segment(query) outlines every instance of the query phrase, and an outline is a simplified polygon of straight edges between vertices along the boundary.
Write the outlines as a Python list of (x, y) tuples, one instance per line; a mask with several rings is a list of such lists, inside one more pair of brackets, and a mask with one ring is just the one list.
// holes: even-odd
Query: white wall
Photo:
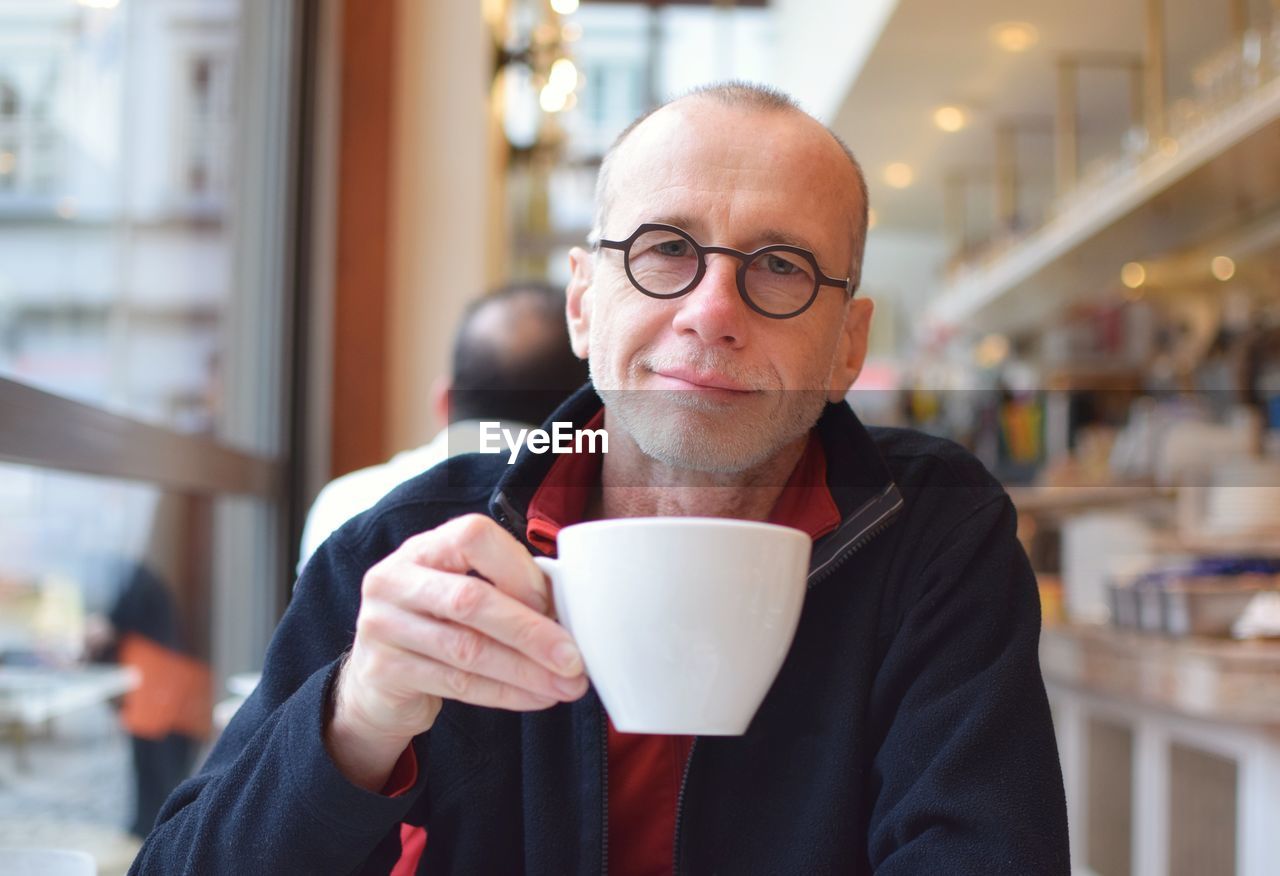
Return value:
[(777, 28), (777, 84), (797, 98), (807, 110), (826, 123), (831, 122), (870, 54), (898, 0), (774, 0), (773, 6)]
[(938, 290), (947, 251), (946, 243), (940, 235), (884, 229), (873, 229), (868, 236), (860, 294), (876, 301), (871, 344), (871, 355), (882, 358), (895, 358), (906, 346), (918, 328), (917, 319), (924, 311), (924, 305)]
[(425, 443), (438, 427), (429, 410), (429, 389), (433, 378), (446, 373), (452, 336), (466, 302), (486, 290), (489, 252), (489, 186), (500, 184), (491, 174), (493, 148), (486, 101), (492, 73), (492, 46), (480, 3), (444, 3), (398, 0), (392, 184), (391, 294), (388, 331), (388, 452)]

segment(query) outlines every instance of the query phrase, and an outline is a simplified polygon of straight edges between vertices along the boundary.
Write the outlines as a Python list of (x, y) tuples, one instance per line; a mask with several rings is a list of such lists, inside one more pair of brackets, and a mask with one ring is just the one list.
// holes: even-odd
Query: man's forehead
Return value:
[(709, 165), (768, 152), (775, 153), (778, 158), (797, 158), (805, 152), (808, 158), (839, 159), (823, 147), (836, 145), (822, 127), (801, 111), (726, 104), (709, 97), (691, 94), (662, 107), (640, 123), (619, 147), (618, 163), (624, 166), (674, 167), (683, 159)]
[(849, 218), (858, 200), (858, 188), (852, 165), (834, 138), (821, 125), (800, 111), (726, 105), (713, 99), (691, 96), (667, 105), (639, 124), (617, 148), (609, 178), (609, 212), (620, 218), (646, 220), (643, 212), (659, 208), (686, 215), (732, 202), (735, 195), (767, 213), (772, 207), (777, 214), (756, 217), (775, 226), (797, 214), (822, 222), (821, 216)]

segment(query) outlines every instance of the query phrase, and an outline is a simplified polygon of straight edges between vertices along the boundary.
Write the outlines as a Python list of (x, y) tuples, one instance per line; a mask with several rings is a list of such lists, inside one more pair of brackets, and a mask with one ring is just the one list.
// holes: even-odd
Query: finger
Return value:
[(559, 675), (572, 677), (583, 673), (582, 658), (573, 640), (562, 626), (489, 584), (474, 577), (406, 566), (401, 573), (398, 603), (419, 613), (454, 623), (476, 631), (526, 656)]
[(383, 606), (365, 621), (366, 626), (376, 625), (380, 633), (380, 640), (392, 646), (483, 677), (542, 696), (569, 701), (578, 699), (586, 692), (587, 682), (585, 674), (570, 678), (551, 671), (518, 652), (472, 629), (391, 606)]
[(473, 705), (517, 711), (532, 711), (544, 709), (556, 704), (559, 699), (539, 695), (527, 690), (510, 685), (406, 651), (401, 651), (394, 662), (402, 684), (426, 694)]
[(418, 565), (444, 571), (464, 574), (474, 570), (501, 590), (538, 612), (546, 614), (550, 605), (545, 579), (524, 546), (492, 519), (478, 514), (470, 514), (450, 521), (437, 528), (409, 539), (402, 547)]

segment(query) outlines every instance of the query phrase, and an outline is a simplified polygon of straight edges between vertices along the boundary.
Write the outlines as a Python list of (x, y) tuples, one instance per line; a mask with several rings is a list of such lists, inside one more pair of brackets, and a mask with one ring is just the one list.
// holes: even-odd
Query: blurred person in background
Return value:
[(432, 408), (437, 420), (448, 424), (426, 445), (397, 454), (389, 462), (342, 475), (324, 487), (310, 509), (304, 527), (297, 570), (299, 575), (320, 544), (346, 521), (369, 508), (398, 485), (418, 475), (447, 458), (479, 449), (481, 422), (499, 422), (508, 429), (530, 428), (544, 421), (565, 398), (587, 380), (587, 365), (573, 354), (564, 320), (564, 291), (540, 282), (511, 283), (471, 303), (464, 313), (454, 340), (450, 376), (437, 381), (432, 390)]
[(140, 557), (110, 557), (97, 563), (106, 576), (109, 598), (102, 611), (86, 618), (86, 650), (90, 659), (131, 668), (138, 674), (138, 685), (123, 696), (119, 719), (130, 739), (134, 780), (134, 808), (128, 830), (142, 838), (152, 829), (163, 802), (174, 788), (189, 776), (200, 744), (211, 737), (212, 677), (208, 664), (192, 652), (189, 630), (185, 628), (176, 586), (182, 571), (174, 553), (185, 519), (182, 504), (172, 495), (163, 496), (154, 512), (148, 542)]
[[(999, 483), (962, 447), (909, 430), (865, 428), (845, 400), (865, 361), (873, 303), (857, 294), (869, 211), (865, 178), (847, 147), (785, 95), (761, 86), (731, 83), (701, 89), (636, 120), (605, 154), (597, 189), (593, 252), (574, 247), (565, 309), (575, 353), (589, 360), (592, 380), (553, 414), (554, 422), (609, 431), (608, 452), (462, 456), (405, 484), (326, 542), (308, 564), (268, 652), (263, 681), (221, 738), (200, 775), (173, 792), (133, 872), (500, 873), (717, 873), (990, 874), (1064, 876), (1070, 872), (1062, 776), (1038, 656), (1040, 613), (1034, 575), (1016, 538), (1016, 512)], [(618, 733), (592, 689), (573, 638), (551, 616), (545, 579), (531, 554), (553, 554), (557, 529), (584, 520), (674, 515), (773, 521), (807, 532), (813, 551), (805, 604), (789, 655), (745, 735), (693, 737)]]

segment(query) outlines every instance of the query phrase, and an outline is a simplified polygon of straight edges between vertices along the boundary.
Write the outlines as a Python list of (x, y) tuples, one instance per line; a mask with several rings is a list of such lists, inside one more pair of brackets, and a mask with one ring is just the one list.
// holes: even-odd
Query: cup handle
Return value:
[(555, 614), (555, 619), (573, 636), (573, 631), (569, 620), (566, 603), (563, 598), (562, 565), (560, 561), (546, 557), (535, 556), (531, 558), (547, 578), (550, 583), (549, 589)]

